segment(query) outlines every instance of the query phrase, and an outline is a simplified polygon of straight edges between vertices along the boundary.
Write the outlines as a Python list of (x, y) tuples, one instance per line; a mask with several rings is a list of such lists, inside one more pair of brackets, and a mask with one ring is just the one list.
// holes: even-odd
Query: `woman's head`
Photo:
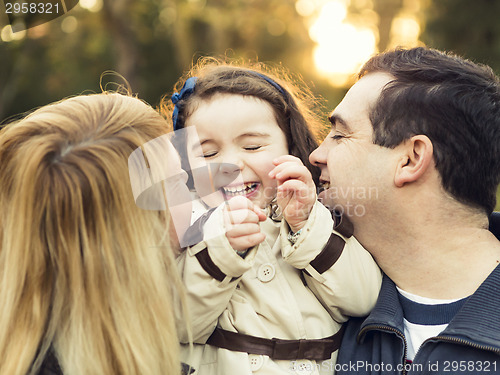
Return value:
[(34, 369), (39, 365), (49, 347), (53, 347), (64, 373), (159, 374), (178, 367), (177, 345), (172, 306), (173, 287), (178, 281), (172, 267), (172, 255), (165, 237), (167, 218), (163, 212), (141, 210), (135, 204), (128, 173), (128, 157), (136, 148), (166, 132), (166, 123), (153, 109), (137, 99), (117, 94), (100, 94), (73, 98), (40, 108), (19, 122), (7, 125), (0, 133), (0, 302), (0, 351), (13, 360), (0, 362), (0, 373), (26, 374), (34, 363)]
[[(259, 105), (272, 115), (272, 122), (279, 129), (280, 135), (272, 140), (276, 143), (283, 139), (286, 153), (299, 157), (311, 171), (316, 183), (320, 173), (309, 163), (308, 156), (316, 148), (316, 142), (311, 130), (319, 129), (319, 121), (311, 109), (316, 104), (311, 94), (304, 91), (300, 91), (292, 85), (283, 73), (275, 75), (264, 71), (262, 66), (244, 67), (230, 65), (215, 61), (202, 61), (188, 74), (196, 79), (190, 79), (187, 84), (192, 90), (188, 89), (189, 93), (176, 98), (176, 119), (175, 130), (184, 128), (190, 125), (196, 125), (199, 121), (189, 121), (200, 110), (204, 110), (213, 105), (218, 98), (226, 100), (232, 96), (234, 101), (241, 101), (255, 105)], [(220, 120), (231, 111), (236, 119), (238, 115), (238, 108), (233, 108), (229, 106), (224, 109), (220, 108)], [(216, 133), (221, 125), (216, 116), (211, 126)], [(181, 79), (176, 86), (176, 91), (181, 91), (181, 87), (185, 85), (185, 80)], [(184, 167), (192, 168), (194, 167), (185, 164)], [(171, 103), (168, 109), (173, 112)]]

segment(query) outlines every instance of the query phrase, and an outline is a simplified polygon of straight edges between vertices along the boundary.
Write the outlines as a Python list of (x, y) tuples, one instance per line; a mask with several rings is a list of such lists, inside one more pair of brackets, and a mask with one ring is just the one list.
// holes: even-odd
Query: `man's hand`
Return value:
[(299, 158), (289, 155), (284, 155), (272, 161), (276, 166), (269, 174), (270, 177), (275, 178), (278, 182), (277, 201), (285, 219), (293, 232), (297, 232), (304, 227), (309, 217), (311, 211), (316, 201), (316, 187), (312, 179), (312, 175)]
[(224, 219), (226, 230), (226, 236), (234, 250), (239, 251), (244, 251), (263, 242), (266, 236), (261, 232), (259, 222), (265, 221), (267, 217), (262, 210), (251, 202), (248, 198), (242, 196), (238, 196), (227, 201), (224, 211)]

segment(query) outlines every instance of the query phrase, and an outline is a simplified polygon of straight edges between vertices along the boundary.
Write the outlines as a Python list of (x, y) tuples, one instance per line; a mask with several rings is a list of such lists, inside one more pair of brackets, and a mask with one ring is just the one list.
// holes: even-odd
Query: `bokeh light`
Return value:
[(295, 6), (297, 13), (303, 17), (308, 17), (312, 15), (316, 9), (316, 7), (314, 3), (314, 1), (308, 0), (298, 0), (295, 5)]
[(76, 18), (72, 16), (68, 16), (64, 18), (61, 23), (61, 28), (63, 32), (68, 33), (68, 34), (73, 32), (76, 31), (76, 30), (78, 26), (78, 22)]
[(92, 12), (99, 12), (102, 8), (103, 4), (102, 1), (104, 0), (79, 0), (79, 5), (83, 8), (88, 10)]
[(270, 35), (275, 36), (279, 36), (285, 33), (286, 29), (286, 25), (282, 20), (278, 19), (271, 19), (267, 24), (267, 29)]
[(2, 41), (7, 42), (15, 41), (18, 40), (22, 40), (26, 35), (26, 30), (22, 30), (14, 33), (12, 30), (11, 24), (3, 27), (0, 33), (0, 37)]
[(346, 2), (338, 0), (328, 2), (322, 6), (319, 15), (309, 29), (310, 37), (316, 44), (314, 51), (314, 62), (318, 73), (327, 78), (330, 83), (335, 86), (345, 86), (368, 58), (376, 52), (376, 46), (377, 40), (373, 30), (366, 27), (361, 27), (349, 22), (347, 18), (348, 11)]
[(391, 41), (389, 47), (393, 48), (397, 46), (413, 47), (417, 45), (421, 30), (419, 23), (413, 16), (399, 16), (394, 19), (392, 23), (391, 32)]

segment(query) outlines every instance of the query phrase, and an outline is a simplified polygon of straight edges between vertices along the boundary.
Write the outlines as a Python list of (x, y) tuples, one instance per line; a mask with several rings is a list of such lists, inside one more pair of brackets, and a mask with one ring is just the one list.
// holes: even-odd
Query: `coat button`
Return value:
[(257, 275), (258, 278), (261, 282), (266, 283), (270, 281), (274, 278), (276, 271), (274, 266), (270, 263), (265, 263), (260, 266), (258, 270)]
[(313, 363), (309, 360), (299, 360), (295, 362), (295, 364), (294, 369), (296, 374), (301, 375), (309, 375), (314, 373), (315, 367)]
[(254, 372), (255, 372), (261, 369), (263, 365), (264, 361), (263, 355), (249, 354), (248, 359), (249, 357), (249, 362), (251, 371)]

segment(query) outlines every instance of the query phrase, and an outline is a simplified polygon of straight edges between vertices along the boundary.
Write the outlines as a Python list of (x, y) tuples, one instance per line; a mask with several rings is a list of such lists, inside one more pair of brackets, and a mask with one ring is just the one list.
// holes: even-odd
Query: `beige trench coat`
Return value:
[[(331, 235), (334, 223), (330, 212), (319, 201), (314, 206), (308, 221), (294, 246), (287, 238), (289, 228), (285, 222), (275, 222), (269, 219), (261, 223), (261, 229), (266, 235), (266, 240), (258, 246), (249, 250), (245, 258), (238, 256), (229, 243), (223, 232), (223, 207), (216, 208), (204, 227), (205, 241), (186, 250), (179, 258), (179, 265), (187, 293), (187, 302), (193, 331), (194, 350), (190, 351), (188, 345), (183, 345), (183, 361), (193, 366), (196, 370), (195, 375), (300, 374), (333, 374), (337, 353), (333, 353), (331, 359), (319, 363), (307, 360), (273, 360), (266, 356), (250, 354), (203, 345), (217, 326), (226, 330), (266, 338), (295, 339), (317, 339), (327, 337), (336, 333), (349, 316), (362, 316), (367, 314), (375, 304), (381, 284), (381, 272), (371, 256), (354, 237), (344, 238), (346, 243), (340, 257), (331, 268), (320, 274), (309, 264), (319, 254)], [(195, 255), (206, 247), (213, 261), (227, 277), (221, 282), (215, 279), (203, 269)], [(183, 321), (179, 326), (181, 343), (188, 343)], [(310, 276), (304, 273), (303, 269), (307, 270)]]

